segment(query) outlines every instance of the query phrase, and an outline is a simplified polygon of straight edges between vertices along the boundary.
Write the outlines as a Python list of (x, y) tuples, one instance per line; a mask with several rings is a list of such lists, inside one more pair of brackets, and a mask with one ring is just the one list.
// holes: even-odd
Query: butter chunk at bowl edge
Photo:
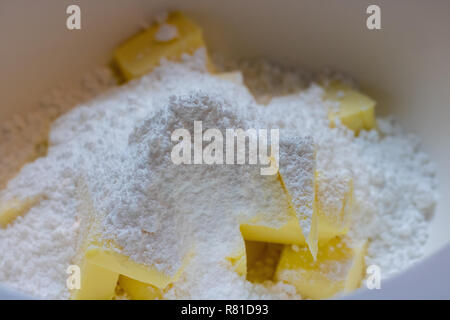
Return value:
[[(159, 65), (162, 58), (174, 61), (181, 60), (183, 54), (193, 54), (197, 49), (206, 47), (203, 37), (201, 28), (180, 12), (173, 12), (168, 15), (167, 21), (162, 24), (173, 26), (177, 31), (177, 35), (173, 40), (167, 41), (162, 41), (158, 39), (157, 34), (161, 24), (155, 25), (144, 31), (137, 34), (126, 41), (115, 50), (114, 57), (114, 62), (118, 67), (123, 77), (127, 80), (137, 78), (152, 71), (155, 67)], [(214, 70), (208, 56), (207, 59), (207, 67), (210, 71)]]
[(331, 127), (335, 127), (335, 119), (339, 118), (340, 122), (353, 131), (354, 131), (357, 136), (361, 130), (371, 130), (376, 127), (375, 110), (376, 102), (371, 98), (343, 83), (339, 81), (332, 81), (324, 86), (325, 93), (324, 95), (324, 99), (333, 101), (339, 104), (338, 108), (335, 110), (330, 110), (329, 115), (328, 115)]
[(306, 298), (319, 299), (324, 299), (332, 297), (340, 292), (347, 293), (358, 288), (363, 278), (364, 270), (364, 259), (367, 247), (367, 241), (349, 247), (343, 238), (337, 237), (325, 245), (319, 247), (316, 261), (314, 261), (305, 247), (294, 246), (286, 245), (282, 252), (275, 276), (276, 281), (283, 281), (295, 286), (299, 294)]

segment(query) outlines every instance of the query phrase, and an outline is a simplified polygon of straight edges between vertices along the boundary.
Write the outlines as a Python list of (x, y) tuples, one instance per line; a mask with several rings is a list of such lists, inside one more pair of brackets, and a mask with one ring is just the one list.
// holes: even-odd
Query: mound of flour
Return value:
[[(261, 63), (243, 65), (244, 74), (256, 74), (250, 89), (266, 106), (260, 106), (245, 88), (207, 74), (204, 68), (205, 53), (200, 50), (180, 64), (165, 62), (151, 74), (123, 86), (111, 89), (94, 99), (81, 104), (55, 121), (51, 128), (47, 155), (25, 165), (0, 194), (0, 201), (37, 197), (41, 200), (28, 213), (0, 231), (0, 282), (42, 298), (68, 298), (65, 271), (75, 254), (80, 224), (79, 206), (81, 201), (77, 194), (78, 179), (86, 180), (95, 209), (105, 214), (103, 237), (116, 240), (133, 260), (154, 265), (173, 274), (181, 265), (187, 255), (191, 259), (178, 282), (172, 285), (163, 295), (167, 298), (249, 299), (268, 298), (298, 298), (293, 287), (282, 283), (253, 284), (238, 276), (223, 257), (241, 248), (238, 226), (239, 219), (249, 218), (262, 208), (273, 213), (273, 223), (282, 223), (275, 209), (281, 206), (283, 195), (270, 188), (257, 188), (261, 184), (271, 186), (270, 176), (264, 177), (238, 166), (227, 167), (189, 166), (173, 170), (168, 154), (173, 145), (169, 139), (175, 128), (189, 127), (197, 116), (209, 126), (216, 128), (251, 127), (267, 127), (280, 128), (280, 137), (311, 137), (316, 147), (317, 169), (328, 173), (327, 180), (331, 183), (352, 177), (355, 191), (355, 213), (351, 233), (353, 239), (371, 239), (366, 263), (379, 265), (385, 277), (406, 267), (419, 258), (427, 237), (428, 218), (436, 202), (436, 185), (433, 166), (420, 149), (417, 139), (403, 133), (391, 119), (378, 119), (379, 131), (361, 132), (358, 137), (339, 124), (331, 130), (328, 125), (327, 111), (330, 106), (321, 99), (323, 93), (320, 87), (313, 85), (307, 89), (301, 75)], [(275, 77), (284, 79), (287, 91), (259, 88), (257, 78), (263, 73), (266, 80)], [(324, 189), (332, 206), (336, 195), (333, 188)], [(272, 97), (275, 92), (291, 93), (281, 97)], [(262, 85), (270, 87), (271, 80)]]

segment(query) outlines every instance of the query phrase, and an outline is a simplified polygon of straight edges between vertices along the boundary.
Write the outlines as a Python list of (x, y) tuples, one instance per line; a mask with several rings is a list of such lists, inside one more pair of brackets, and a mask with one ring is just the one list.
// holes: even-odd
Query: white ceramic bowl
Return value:
[[(318, 70), (326, 66), (342, 70), (354, 76), (366, 91), (378, 101), (378, 112), (395, 114), (407, 130), (420, 135), (426, 149), (438, 165), (441, 199), (431, 226), (431, 234), (423, 264), (416, 266), (384, 284), (382, 290), (357, 292), (350, 297), (412, 298), (417, 297), (450, 298), (450, 278), (446, 273), (450, 268), (450, 248), (445, 248), (450, 238), (450, 129), (450, 0), (399, 0), (395, 1), (337, 0), (281, 0), (229, 0), (220, 2), (208, 0), (148, 0), (100, 0), (96, 1), (42, 0), (38, 1), (20, 0), (1, 0), (0, 5), (0, 95), (2, 99), (0, 106), (0, 119), (11, 113), (32, 108), (40, 96), (57, 84), (77, 79), (90, 68), (109, 61), (114, 47), (139, 29), (140, 22), (163, 9), (174, 8), (183, 10), (202, 26), (209, 47), (235, 57), (267, 57), (288, 65), (297, 65), (309, 70)], [(66, 28), (66, 7), (72, 3), (81, 6), (82, 29), (70, 31)], [(381, 9), (381, 30), (368, 30), (366, 26), (368, 4), (378, 4)], [(0, 298), (18, 297), (0, 288)]]

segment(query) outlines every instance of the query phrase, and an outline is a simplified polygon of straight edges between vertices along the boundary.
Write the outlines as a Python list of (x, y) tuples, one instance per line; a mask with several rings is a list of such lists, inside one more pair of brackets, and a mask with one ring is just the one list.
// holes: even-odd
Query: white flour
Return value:
[[(28, 293), (45, 298), (68, 298), (65, 269), (72, 261), (76, 249), (80, 200), (76, 188), (78, 179), (85, 178), (96, 210), (105, 213), (104, 237), (118, 242), (133, 260), (151, 265), (173, 274), (187, 256), (192, 256), (180, 280), (164, 293), (166, 298), (250, 299), (267, 298), (298, 298), (293, 287), (282, 283), (253, 284), (239, 277), (224, 258), (242, 248), (238, 224), (262, 211), (266, 212), (270, 224), (281, 225), (286, 217), (279, 213), (286, 204), (285, 195), (274, 187), (274, 177), (258, 175), (258, 167), (240, 166), (175, 166), (168, 157), (173, 146), (169, 136), (178, 127), (190, 128), (195, 120), (203, 120), (204, 127), (223, 128), (273, 127), (280, 128), (280, 137), (296, 137), (298, 142), (310, 135), (316, 146), (317, 170), (328, 173), (325, 180), (336, 188), (324, 188), (322, 192), (328, 201), (327, 206), (338, 205), (339, 185), (332, 183), (353, 177), (356, 211), (351, 235), (356, 239), (371, 238), (367, 263), (379, 264), (385, 277), (405, 268), (419, 258), (427, 237), (428, 219), (436, 202), (434, 170), (426, 156), (418, 150), (416, 138), (403, 134), (391, 120), (378, 119), (379, 131), (363, 132), (356, 138), (344, 127), (329, 128), (326, 105), (321, 98), (322, 90), (317, 85), (296, 94), (307, 82), (301, 73), (281, 70), (267, 63), (241, 64), (250, 89), (266, 106), (258, 105), (245, 88), (204, 73), (204, 52), (200, 51), (182, 65), (167, 63), (150, 75), (126, 85), (111, 90), (91, 101), (82, 104), (54, 122), (50, 135), (48, 155), (25, 166), (0, 194), (0, 201), (13, 198), (41, 197), (38, 205), (5, 229), (0, 229), (0, 281)], [(29, 138), (33, 132), (23, 127), (21, 131), (2, 131), (0, 151), (11, 155), (1, 162), (0, 178), (10, 179), (12, 170), (17, 171), (19, 165), (13, 165), (14, 154), (19, 154), (22, 147), (32, 150), (36, 141), (42, 141), (46, 131), (42, 128), (39, 140)], [(47, 113), (46, 108), (39, 109), (40, 127), (45, 128), (50, 121), (73, 106), (72, 100), (62, 95), (53, 99), (59, 107), (54, 113)], [(101, 77), (91, 78), (94, 90), (79, 90), (87, 97), (111, 85), (113, 76), (103, 73)], [(300, 171), (303, 162), (285, 158), (289, 166)], [(3, 142), (5, 137), (14, 137), (16, 132), (25, 138)], [(302, 182), (293, 180), (290, 185), (302, 189)], [(294, 151), (303, 146), (290, 143)], [(291, 95), (269, 99), (281, 93)]]

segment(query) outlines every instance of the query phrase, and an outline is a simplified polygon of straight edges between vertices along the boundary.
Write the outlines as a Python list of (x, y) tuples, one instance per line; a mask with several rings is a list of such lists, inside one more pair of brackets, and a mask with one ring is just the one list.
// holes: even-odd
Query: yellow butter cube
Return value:
[(315, 158), (315, 146), (311, 137), (307, 137), (300, 139), (290, 139), (280, 141), (279, 152), (280, 157), (278, 165), (278, 181), (286, 196), (286, 200), (288, 205), (285, 215), (285, 223), (276, 228), (264, 223), (264, 221), (251, 221), (241, 224), (241, 232), (246, 240), (259, 241), (275, 243), (288, 243), (307, 244), (313, 257), (316, 255), (319, 235), (318, 232), (318, 219), (315, 201), (315, 185), (316, 181)]
[(285, 194), (288, 206), (285, 215), (285, 223), (279, 227), (275, 228), (260, 221), (252, 221), (241, 225), (241, 232), (246, 240), (268, 242), (273, 243), (302, 244), (306, 243), (310, 249), (312, 256), (316, 256), (319, 235), (318, 232), (318, 219), (315, 201), (315, 185), (316, 181), (315, 158), (315, 146), (311, 137), (306, 137), (302, 139), (288, 140), (280, 141), (279, 155), (280, 155), (278, 166), (278, 182)]
[[(79, 209), (82, 216), (83, 227), (81, 231), (81, 241), (75, 263), (80, 266), (82, 283), (81, 288), (72, 292), (72, 298), (77, 299), (80, 297), (94, 297), (99, 292), (102, 294), (96, 299), (104, 299), (105, 296), (114, 296), (114, 289), (120, 274), (145, 283), (153, 285), (159, 288), (164, 288), (170, 283), (176, 281), (180, 274), (182, 268), (174, 275), (170, 275), (160, 271), (154, 267), (141, 264), (134, 261), (122, 253), (120, 247), (112, 241), (106, 241), (101, 238), (101, 225), (104, 217), (98, 212), (94, 208), (87, 186), (84, 181), (80, 181), (78, 191), (81, 202)], [(105, 273), (105, 277), (100, 279), (97, 275), (102, 269)], [(97, 282), (98, 278), (102, 282)], [(85, 281), (83, 286), (83, 277)]]
[(9, 224), (13, 222), (16, 218), (23, 215), (27, 212), (40, 201), (41, 197), (34, 197), (29, 199), (23, 200), (19, 200), (13, 199), (0, 204), (0, 227), (5, 227)]
[(332, 81), (331, 83), (325, 86), (325, 93), (324, 98), (327, 100), (331, 100), (339, 103), (338, 109), (330, 111), (329, 116), (330, 124), (333, 128), (335, 124), (335, 120), (337, 117), (340, 119), (341, 123), (358, 134), (361, 129), (370, 130), (376, 127), (375, 112), (375, 108), (376, 102), (372, 99), (347, 85), (337, 81)]
[(85, 201), (82, 201), (79, 210), (83, 216), (83, 223), (80, 228), (80, 241), (74, 263), (80, 267), (81, 284), (80, 288), (71, 290), (71, 299), (76, 300), (109, 300), (113, 298), (115, 294), (115, 288), (119, 277), (119, 273), (113, 270), (108, 269), (91, 262), (86, 257), (88, 249), (93, 242), (97, 241), (100, 222), (93, 208), (90, 198), (87, 194), (87, 189), (84, 188), (79, 190), (80, 194)]
[[(344, 181), (340, 181), (338, 186), (333, 185), (323, 174), (317, 173), (315, 186), (316, 190), (315, 207), (316, 220), (317, 225), (316, 228), (318, 244), (323, 244), (337, 236), (345, 235), (348, 231), (351, 220), (351, 215), (353, 200), (353, 186), (352, 179), (348, 178)], [(279, 228), (274, 228), (261, 224), (257, 220), (240, 226), (241, 232), (244, 238), (249, 241), (254, 241), (285, 244), (307, 245), (297, 216), (291, 207), (288, 211), (289, 218), (288, 222)], [(339, 198), (338, 202), (331, 203), (327, 198), (330, 192), (329, 188), (333, 189), (334, 196)]]
[[(293, 165), (279, 168), (279, 172), (271, 179), (272, 197), (279, 200), (279, 208), (271, 215), (263, 214), (253, 217), (249, 220), (240, 222), (241, 233), (244, 240), (286, 244), (286, 243), (311, 244), (311, 251), (314, 256), (314, 248), (317, 237), (317, 216), (314, 212), (315, 203), (315, 189), (314, 185), (315, 177), (315, 148), (311, 138), (299, 139), (292, 141), (284, 141), (280, 146), (280, 159), (286, 159), (287, 164), (290, 160), (285, 157), (294, 157), (293, 161), (298, 161)], [(302, 226), (307, 225), (308, 235), (305, 240), (305, 233)], [(276, 159), (271, 159), (273, 164), (275, 160), (275, 170), (279, 167)], [(280, 174), (287, 178), (285, 182)], [(297, 181), (297, 177), (303, 178)], [(278, 216), (274, 221), (274, 215)]]
[[(251, 241), (267, 242), (272, 243), (305, 245), (306, 242), (297, 219), (294, 215), (291, 220), (279, 228), (274, 228), (261, 225), (245, 224), (241, 225), (241, 231), (245, 239)], [(329, 217), (321, 211), (319, 210), (317, 220), (318, 218), (318, 243), (324, 243), (336, 236), (345, 235), (348, 230), (348, 223), (342, 224), (341, 222)]]
[[(120, 274), (125, 275), (133, 279), (137, 279), (145, 283), (154, 285), (159, 288), (164, 288), (170, 283), (174, 282), (179, 277), (181, 270), (174, 276), (167, 275), (155, 268), (144, 265), (133, 261), (128, 257), (120, 252), (120, 248), (116, 245), (98, 240), (99, 238), (95, 231), (91, 231), (86, 243), (86, 247), (83, 252), (80, 259), (82, 285), (80, 290), (74, 290), (73, 299), (88, 299), (86, 297), (92, 297), (92, 299), (108, 299), (104, 297), (111, 297), (115, 294), (114, 290)], [(101, 278), (98, 274), (102, 274)]]
[[(194, 23), (186, 17), (181, 12), (174, 12), (168, 15), (167, 21), (163, 24), (159, 24), (151, 27), (147, 30), (136, 35), (117, 48), (114, 55), (114, 60), (119, 69), (126, 80), (130, 80), (139, 77), (152, 71), (160, 62), (162, 58), (175, 61), (180, 60), (183, 54), (193, 54), (196, 50), (205, 46), (202, 34), (202, 30)], [(175, 31), (173, 38), (167, 40), (161, 39), (158, 35), (161, 29), (168, 26)], [(213, 67), (208, 60), (208, 68)]]
[(118, 273), (118, 274), (122, 274), (145, 283), (151, 284), (159, 288), (164, 288), (169, 284), (177, 280), (181, 272), (180, 271), (173, 276), (164, 273), (153, 267), (144, 265), (136, 262), (120, 252), (120, 248), (112, 244), (98, 243), (91, 243), (86, 252), (86, 258), (89, 262)]
[(153, 267), (138, 263), (132, 260), (121, 252), (121, 248), (116, 244), (112, 242), (99, 241), (98, 238), (92, 238), (85, 252), (85, 258), (91, 263), (104, 268), (137, 280), (146, 283), (151, 284), (159, 288), (164, 288), (169, 284), (176, 281), (179, 277), (184, 266), (174, 275), (167, 274)]
[(89, 262), (88, 260), (84, 260), (80, 268), (81, 284), (80, 289), (75, 289), (71, 291), (71, 300), (111, 300), (115, 294), (115, 289), (119, 276), (119, 274)]
[(156, 287), (130, 278), (122, 275), (119, 278), (119, 285), (127, 294), (132, 300), (152, 300), (161, 299), (162, 295), (162, 290)]
[(358, 288), (363, 277), (364, 267), (364, 258), (367, 246), (366, 242), (359, 245), (354, 248), (350, 248), (342, 238), (335, 238), (326, 244), (319, 247), (316, 261), (313, 260), (306, 247), (294, 246), (285, 246), (281, 255), (275, 276), (276, 280), (286, 282), (295, 286), (299, 294), (305, 297), (315, 299), (322, 299), (329, 298), (342, 291), (348, 292)]
[(80, 200), (80, 204), (78, 210), (81, 216), (82, 222), (80, 225), (80, 239), (74, 263), (80, 267), (81, 287), (71, 290), (71, 299), (76, 300), (109, 300), (113, 298), (115, 294), (115, 289), (119, 276), (118, 272), (100, 266), (88, 260), (86, 256), (88, 248), (95, 242), (98, 242), (100, 223), (100, 216), (95, 212), (85, 181), (80, 181), (77, 189)]
[(299, 244), (303, 245), (306, 244), (302, 231), (299, 224), (298, 219), (293, 212), (290, 215), (291, 217), (288, 222), (279, 228), (275, 228), (260, 224), (256, 221), (252, 223), (243, 224), (240, 226), (241, 232), (244, 238), (249, 241), (254, 241), (274, 243), (285, 244)]

